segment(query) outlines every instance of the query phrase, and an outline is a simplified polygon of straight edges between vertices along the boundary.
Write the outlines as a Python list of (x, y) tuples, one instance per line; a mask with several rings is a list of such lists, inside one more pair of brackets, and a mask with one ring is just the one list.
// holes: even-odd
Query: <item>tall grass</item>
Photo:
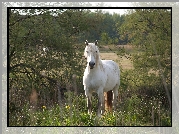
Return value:
[(37, 110), (31, 111), (29, 104), (14, 112), (10, 114), (9, 123), (10, 126), (171, 126), (171, 121), (170, 114), (162, 108), (161, 109), (154, 99), (151, 103), (147, 103), (136, 95), (126, 98), (126, 100), (122, 102), (119, 102), (117, 106), (117, 110), (114, 114), (106, 112), (101, 118), (96, 117), (97, 105), (97, 99), (95, 94), (93, 100), (93, 112), (91, 120), (89, 115), (87, 113), (86, 100), (85, 95), (81, 94), (75, 97), (72, 92), (65, 94), (68, 96), (70, 93), (72, 97), (70, 104), (66, 99), (66, 103), (60, 104), (56, 104), (50, 107), (43, 106)]

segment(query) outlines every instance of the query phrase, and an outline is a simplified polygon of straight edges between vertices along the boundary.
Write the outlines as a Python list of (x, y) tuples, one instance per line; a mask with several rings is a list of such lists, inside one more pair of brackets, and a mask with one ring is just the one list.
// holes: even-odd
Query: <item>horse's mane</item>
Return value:
[(103, 64), (100, 58), (100, 53), (98, 47), (96, 45), (97, 50), (98, 48), (97, 58), (96, 56), (97, 65), (99, 65), (100, 69), (104, 71)]

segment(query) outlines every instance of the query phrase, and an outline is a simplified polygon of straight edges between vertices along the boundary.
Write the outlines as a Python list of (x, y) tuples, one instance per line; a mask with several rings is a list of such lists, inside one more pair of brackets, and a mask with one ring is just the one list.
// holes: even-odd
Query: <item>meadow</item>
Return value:
[[(93, 104), (93, 110), (92, 120), (87, 113), (86, 98), (84, 94), (82, 85), (77, 88), (81, 91), (77, 94), (73, 91), (67, 90), (69, 91), (64, 92), (64, 97), (62, 102), (51, 105), (46, 105), (44, 104), (37, 107), (39, 108), (33, 108), (28, 100), (25, 105), (17, 108), (12, 113), (10, 110), (9, 119), (9, 126), (171, 126), (171, 112), (167, 108), (165, 104), (167, 98), (163, 98), (164, 94), (161, 90), (162, 85), (159, 81), (159, 76), (155, 75), (144, 77), (143, 74), (137, 73), (134, 71), (134, 67), (130, 56), (138, 51), (127, 45), (122, 47), (126, 53), (125, 55), (119, 56), (117, 51), (110, 51), (114, 48), (109, 49), (108, 46), (101, 47), (100, 51), (101, 51), (100, 55), (101, 59), (110, 59), (115, 61), (118, 63), (121, 70), (121, 84), (119, 90), (119, 97), (117, 105), (117, 109), (114, 115), (112, 113), (106, 112), (101, 118), (97, 118), (96, 114), (97, 110), (97, 96), (94, 92), (92, 106)], [(145, 83), (141, 81), (140, 78), (145, 79)], [(11, 110), (14, 108), (10, 105)], [(140, 86), (136, 86), (137, 83)]]

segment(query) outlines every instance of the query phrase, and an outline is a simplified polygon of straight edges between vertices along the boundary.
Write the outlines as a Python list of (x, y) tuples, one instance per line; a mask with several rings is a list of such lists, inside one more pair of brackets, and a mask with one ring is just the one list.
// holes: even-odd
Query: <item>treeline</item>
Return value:
[[(102, 12), (104, 11), (100, 10), (96, 13), (100, 15), (100, 23), (98, 23), (98, 25), (95, 30), (91, 29), (88, 33), (83, 34), (83, 36), (80, 36), (80, 41), (83, 41), (85, 38), (91, 40), (91, 41), (98, 40), (100, 41), (100, 44), (105, 45), (116, 44), (114, 45), (123, 44), (127, 44), (128, 41), (127, 38), (123, 39), (121, 37), (123, 36), (120, 33), (120, 28), (124, 22), (125, 18), (126, 15), (122, 15), (115, 13), (111, 14), (107, 12)], [(91, 12), (91, 16), (92, 14), (95, 18), (95, 13)]]

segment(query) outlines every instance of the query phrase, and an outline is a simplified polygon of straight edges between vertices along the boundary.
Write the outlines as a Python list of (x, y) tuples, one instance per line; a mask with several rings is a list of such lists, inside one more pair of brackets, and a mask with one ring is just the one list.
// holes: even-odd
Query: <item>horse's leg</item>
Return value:
[(87, 104), (88, 110), (88, 114), (90, 114), (90, 118), (91, 118), (92, 108), (91, 109), (92, 105), (91, 96), (93, 95), (89, 94), (88, 93), (87, 100)]
[(104, 108), (104, 98), (103, 89), (101, 88), (99, 88), (97, 94), (98, 92), (98, 109), (97, 113), (98, 117), (101, 117), (101, 113), (103, 112)]
[(92, 95), (88, 90), (89, 89), (85, 86), (84, 85), (85, 94), (87, 98), (87, 102), (88, 114), (90, 114), (90, 119), (92, 115), (91, 116), (92, 111), (91, 108), (92, 110), (91, 106), (92, 108), (92, 103), (91, 99)]
[(102, 95), (103, 96), (102, 105), (102, 114), (106, 113), (105, 112), (105, 102), (104, 91)]
[(118, 91), (119, 85), (116, 85), (113, 90), (113, 113), (115, 113), (116, 109), (116, 104), (118, 96)]

